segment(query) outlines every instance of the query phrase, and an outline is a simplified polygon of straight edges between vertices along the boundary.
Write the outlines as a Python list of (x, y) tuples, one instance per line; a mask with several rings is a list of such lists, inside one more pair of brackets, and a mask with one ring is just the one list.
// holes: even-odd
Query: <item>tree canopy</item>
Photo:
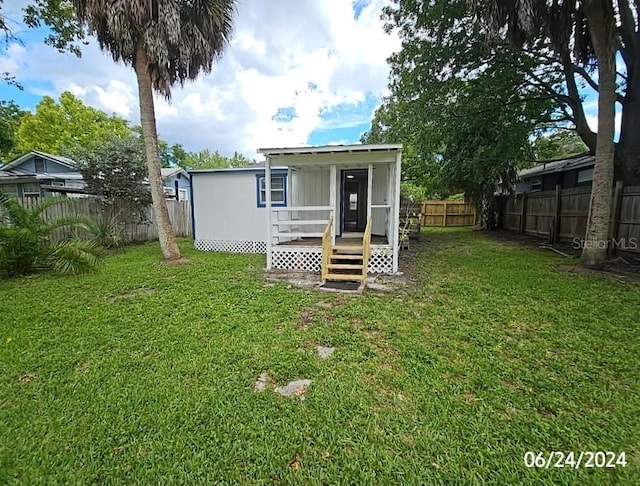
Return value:
[(14, 152), (17, 141), (17, 133), (21, 118), (25, 113), (14, 101), (0, 101), (0, 164), (7, 162), (11, 157)]
[(559, 130), (549, 134), (542, 134), (534, 139), (532, 149), (536, 161), (541, 161), (564, 158), (588, 152), (588, 148), (574, 130)]
[[(588, 55), (591, 37), (584, 28), (574, 35), (576, 25), (585, 26), (582, 2), (534, 0), (522, 3), (456, 0), (393, 0), (384, 11), (387, 30), (397, 30), (402, 40), (402, 50), (390, 58), (392, 73), (390, 87), (394, 104), (398, 101), (413, 105), (419, 111), (425, 92), (442, 94), (441, 98), (451, 98), (450, 82), (462, 79), (474, 81), (488, 68), (509, 67), (522, 73), (521, 83), (514, 85), (515, 101), (529, 102), (532, 98), (547, 99), (553, 104), (554, 112), (535, 117), (537, 130), (573, 127), (591, 152), (596, 151), (596, 134), (587, 122), (586, 106), (593, 98), (585, 98), (585, 92), (598, 93), (599, 87), (595, 57)], [(616, 177), (628, 184), (640, 184), (640, 138), (635, 135), (640, 124), (640, 100), (637, 95), (640, 90), (640, 50), (638, 21), (640, 5), (630, 0), (604, 1), (614, 16), (617, 60), (616, 99), (621, 115), (619, 139), (615, 147)], [(531, 21), (532, 35), (526, 35), (523, 29), (518, 30), (516, 20), (525, 10), (515, 12), (517, 4), (523, 9), (529, 4), (540, 19)], [(487, 12), (496, 12), (494, 24), (504, 26), (503, 35), (491, 34), (491, 22), (484, 22)], [(514, 30), (514, 38), (505, 36), (510, 30)], [(562, 15), (562, 21), (550, 22)], [(508, 49), (517, 44), (520, 50)], [(545, 28), (543, 18), (550, 19)], [(512, 25), (503, 21), (512, 18)], [(585, 55), (573, 56), (578, 51)], [(480, 116), (489, 117), (488, 111)]]
[(38, 150), (59, 155), (64, 151), (73, 151), (82, 148), (90, 150), (102, 145), (113, 136), (122, 137), (129, 135), (131, 131), (126, 120), (115, 115), (108, 115), (102, 111), (86, 105), (69, 92), (62, 92), (57, 103), (53, 98), (46, 96), (36, 105), (35, 113), (25, 112), (21, 115), (15, 138), (15, 143), (10, 155), (15, 156), (33, 150)]
[[(526, 82), (531, 62), (526, 56), (519, 57), (505, 45), (489, 46), (465, 0), (434, 0), (427, 5), (417, 1), (396, 1), (384, 11), (388, 29), (397, 29), (403, 41), (402, 49), (391, 57), (390, 95), (376, 112), (371, 129), (362, 140), (376, 142), (402, 142), (405, 146), (403, 173), (405, 179), (425, 185), (431, 195), (445, 196), (463, 190), (478, 202), (502, 180), (531, 160), (530, 137), (538, 121), (551, 124), (554, 119), (552, 99), (543, 90)], [(488, 57), (494, 62), (486, 63)]]
[(106, 205), (121, 210), (125, 204), (132, 215), (141, 216), (151, 202), (150, 192), (147, 182), (147, 168), (143, 143), (140, 137), (130, 134), (124, 137), (111, 136), (106, 139), (98, 146), (89, 149), (80, 147), (69, 155), (77, 162), (88, 192), (100, 196)]
[(199, 152), (191, 152), (186, 154), (180, 165), (184, 168), (189, 169), (231, 168), (238, 167), (245, 167), (254, 162), (252, 161), (240, 153), (236, 152), (230, 157), (222, 156), (217, 150), (213, 152), (206, 149)]

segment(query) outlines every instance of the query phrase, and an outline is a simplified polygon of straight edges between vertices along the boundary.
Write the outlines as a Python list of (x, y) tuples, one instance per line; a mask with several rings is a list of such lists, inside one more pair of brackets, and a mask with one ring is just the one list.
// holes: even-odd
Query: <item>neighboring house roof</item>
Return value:
[(595, 156), (587, 154), (580, 154), (580, 155), (564, 159), (554, 160), (543, 163), (530, 168), (519, 171), (518, 175), (520, 179), (526, 179), (556, 172), (564, 172), (570, 170), (591, 166), (595, 164)]
[(14, 159), (5, 165), (0, 168), (4, 171), (11, 169), (19, 165), (33, 157), (38, 156), (45, 158), (63, 165), (73, 169), (77, 168), (75, 161), (69, 158), (61, 156), (49, 154), (44, 152), (38, 151), (32, 151), (24, 154)]
[(161, 174), (163, 179), (166, 179), (178, 174), (182, 174), (184, 176), (188, 178), (188, 174), (186, 170), (180, 167), (176, 167), (172, 168), (161, 168)]

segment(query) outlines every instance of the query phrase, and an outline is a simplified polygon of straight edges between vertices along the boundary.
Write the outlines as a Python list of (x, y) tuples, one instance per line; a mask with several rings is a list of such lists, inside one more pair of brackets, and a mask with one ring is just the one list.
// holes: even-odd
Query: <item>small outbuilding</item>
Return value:
[(398, 271), (400, 179), (402, 145), (353, 145), (260, 149), (266, 162), (249, 167), (191, 171), (195, 249), (206, 251), (266, 253), (268, 269), (322, 271), (322, 280), (356, 280), (363, 284), (367, 273), (394, 273)]

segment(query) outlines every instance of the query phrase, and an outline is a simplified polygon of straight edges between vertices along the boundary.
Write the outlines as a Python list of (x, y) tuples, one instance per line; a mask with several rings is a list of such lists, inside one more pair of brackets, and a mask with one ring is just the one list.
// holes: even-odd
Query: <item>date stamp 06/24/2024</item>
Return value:
[(540, 468), (544, 469), (561, 468), (614, 468), (627, 466), (626, 452), (604, 451), (582, 451), (578, 452), (568, 451), (548, 451), (544, 452), (528, 451), (524, 455), (524, 466), (528, 468)]

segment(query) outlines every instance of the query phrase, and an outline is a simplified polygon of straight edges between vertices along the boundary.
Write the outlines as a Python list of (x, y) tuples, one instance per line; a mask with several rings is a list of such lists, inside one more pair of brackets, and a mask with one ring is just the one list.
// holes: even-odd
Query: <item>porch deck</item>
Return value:
[[(306, 237), (295, 240), (279, 243), (275, 246), (295, 246), (318, 247), (322, 247), (322, 238), (318, 237)], [(354, 246), (360, 246), (362, 243), (362, 237), (348, 237), (336, 236), (336, 245), (347, 246), (353, 245)], [(381, 236), (371, 235), (371, 245), (388, 245), (390, 240), (385, 236)]]

